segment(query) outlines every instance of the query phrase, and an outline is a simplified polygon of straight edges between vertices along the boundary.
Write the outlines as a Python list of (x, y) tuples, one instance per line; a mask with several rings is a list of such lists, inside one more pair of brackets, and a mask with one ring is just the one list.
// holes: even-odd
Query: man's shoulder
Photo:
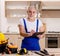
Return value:
[(37, 19), (37, 20), (41, 22), (41, 19)]
[(20, 21), (23, 21), (23, 19), (26, 20), (26, 18), (20, 18)]

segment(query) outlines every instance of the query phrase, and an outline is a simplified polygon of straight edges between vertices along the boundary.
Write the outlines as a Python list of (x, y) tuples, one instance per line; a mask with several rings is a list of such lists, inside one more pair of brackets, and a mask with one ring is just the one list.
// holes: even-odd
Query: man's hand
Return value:
[(38, 38), (43, 38), (45, 36), (45, 28), (46, 27), (42, 26), (39, 28), (39, 32), (44, 32), (42, 35), (37, 35)]
[(37, 35), (38, 38), (43, 38), (44, 37), (44, 33), (43, 35)]
[(29, 34), (29, 36), (32, 36), (35, 32), (36, 31), (32, 30), (31, 31)]

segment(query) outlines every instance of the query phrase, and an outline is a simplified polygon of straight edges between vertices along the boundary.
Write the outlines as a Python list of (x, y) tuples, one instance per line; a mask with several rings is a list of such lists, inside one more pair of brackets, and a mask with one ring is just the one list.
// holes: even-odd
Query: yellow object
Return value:
[(0, 44), (5, 43), (7, 42), (5, 37), (3, 33), (0, 32)]
[(27, 53), (26, 47), (25, 49), (24, 47), (24, 52)]
[(9, 48), (18, 48), (17, 45), (10, 45), (12, 44), (8, 45)]

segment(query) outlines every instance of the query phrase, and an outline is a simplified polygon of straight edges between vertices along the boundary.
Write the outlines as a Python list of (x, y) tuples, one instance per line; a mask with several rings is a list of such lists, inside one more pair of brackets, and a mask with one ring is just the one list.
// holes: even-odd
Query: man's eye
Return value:
[(35, 11), (29, 11), (29, 13), (35, 13)]
[(28, 12), (31, 13), (31, 11)]

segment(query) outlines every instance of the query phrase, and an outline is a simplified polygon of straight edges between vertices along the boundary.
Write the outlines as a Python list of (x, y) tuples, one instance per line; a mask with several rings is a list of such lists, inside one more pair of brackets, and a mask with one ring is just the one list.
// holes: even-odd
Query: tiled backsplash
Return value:
[(42, 21), (46, 23), (47, 32), (48, 31), (59, 31), (60, 33), (60, 18), (42, 18)]
[[(46, 23), (46, 30), (49, 31), (55, 31), (60, 32), (60, 18), (41, 18), (44, 23)], [(8, 24), (4, 24), (4, 27), (7, 29), (6, 30), (7, 32), (8, 28), (6, 28), (5, 26), (7, 26), (5, 25), (10, 26), (9, 31), (12, 32), (17, 32), (18, 34), (19, 30), (18, 27), (19, 19), (8, 19), (7, 22)], [(3, 28), (2, 27), (2, 29), (3, 29)]]
[[(42, 21), (46, 23), (47, 32), (48, 31), (60, 31), (60, 18), (43, 18), (43, 20)], [(19, 20), (18, 19), (14, 20), (10, 20), (12, 19), (8, 20), (8, 24), (10, 25), (10, 30), (9, 28), (10, 32), (19, 32), (18, 26)]]

